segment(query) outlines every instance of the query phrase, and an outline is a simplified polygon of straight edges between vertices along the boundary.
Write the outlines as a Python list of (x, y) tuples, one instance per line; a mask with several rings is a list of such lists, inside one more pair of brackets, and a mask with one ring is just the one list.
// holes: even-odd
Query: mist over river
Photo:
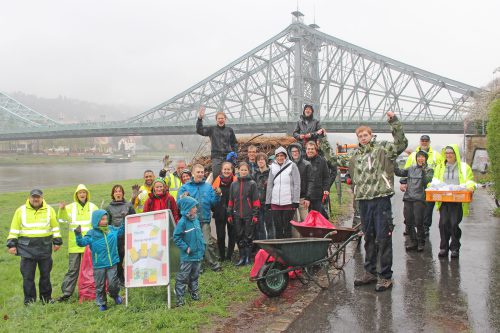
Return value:
[(162, 167), (162, 162), (158, 159), (154, 160), (148, 160), (134, 161), (127, 163), (105, 163), (102, 161), (84, 163), (66, 164), (21, 165), (5, 166), (0, 166), (0, 193), (10, 192), (27, 191), (35, 187), (43, 190), (50, 187), (66, 186), (70, 185), (87, 184), (110, 182), (136, 178), (141, 180), (143, 173), (146, 169), (151, 169), (157, 174)]

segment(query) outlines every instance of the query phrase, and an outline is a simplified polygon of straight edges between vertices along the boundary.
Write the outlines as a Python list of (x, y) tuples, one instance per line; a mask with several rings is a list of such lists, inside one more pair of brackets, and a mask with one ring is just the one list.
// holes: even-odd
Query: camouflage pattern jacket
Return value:
[(337, 161), (340, 165), (349, 167), (351, 177), (353, 183), (355, 200), (369, 200), (380, 197), (391, 196), (394, 194), (393, 183), (394, 185), (394, 161), (407, 147), (408, 141), (404, 134), (402, 125), (395, 115), (389, 122), (392, 130), (392, 134), (394, 142), (383, 141), (379, 142), (371, 142), (365, 145), (361, 145), (353, 155), (349, 161), (338, 158)]

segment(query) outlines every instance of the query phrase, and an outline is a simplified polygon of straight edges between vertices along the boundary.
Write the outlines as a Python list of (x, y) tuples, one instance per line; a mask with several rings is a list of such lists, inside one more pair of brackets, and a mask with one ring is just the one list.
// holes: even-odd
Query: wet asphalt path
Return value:
[(423, 253), (405, 252), (403, 235), (402, 196), (399, 190), (393, 199), (393, 213), (396, 225), (393, 238), (393, 248), (394, 256), (393, 271), (394, 287), (390, 290), (378, 293), (374, 291), (374, 285), (358, 287), (353, 286), (354, 277), (363, 272), (363, 243), (359, 251), (353, 248), (353, 256), (328, 290), (321, 292), (319, 296), (289, 328), (288, 332), (500, 332), (500, 219), (492, 217), (490, 212), (494, 204), (492, 199), (484, 189), (478, 189), (475, 194), (470, 216), (464, 219), (461, 224), (462, 233), (460, 258), (456, 260), (438, 258), (439, 244), (438, 215), (435, 210), (430, 238)]

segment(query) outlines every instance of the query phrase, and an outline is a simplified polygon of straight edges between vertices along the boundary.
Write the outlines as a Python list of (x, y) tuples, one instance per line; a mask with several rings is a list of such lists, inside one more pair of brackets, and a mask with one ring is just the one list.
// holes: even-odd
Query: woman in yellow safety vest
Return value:
[(69, 255), (68, 266), (68, 270), (61, 285), (63, 295), (56, 299), (60, 302), (68, 300), (73, 293), (77, 283), (80, 270), (81, 259), (85, 248), (77, 246), (75, 235), (73, 231), (79, 225), (81, 226), (83, 235), (92, 228), (91, 221), (92, 212), (98, 210), (97, 206), (90, 202), (90, 193), (84, 184), (79, 184), (76, 189), (73, 196), (74, 202), (68, 205), (60, 202), (58, 213), (58, 220), (69, 223), (68, 242), (68, 251)]

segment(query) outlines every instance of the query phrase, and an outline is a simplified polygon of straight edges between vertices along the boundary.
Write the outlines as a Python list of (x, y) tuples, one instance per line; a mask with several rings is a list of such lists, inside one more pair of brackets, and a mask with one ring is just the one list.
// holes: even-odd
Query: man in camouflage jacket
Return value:
[[(362, 228), (364, 234), (366, 255), (364, 265), (365, 271), (364, 275), (354, 281), (355, 286), (376, 283), (375, 291), (382, 291), (392, 287), (392, 210), (390, 198), (394, 193), (393, 185), (394, 179), (394, 161), (407, 147), (408, 141), (404, 134), (401, 124), (393, 112), (387, 112), (388, 121), (392, 129), (394, 142), (383, 141), (379, 142), (372, 141), (373, 136), (370, 128), (366, 126), (357, 127), (356, 132), (359, 143), (359, 148), (349, 160), (349, 166), (353, 183), (355, 200), (359, 202), (361, 216)], [(344, 160), (338, 159), (339, 164), (346, 164)]]

